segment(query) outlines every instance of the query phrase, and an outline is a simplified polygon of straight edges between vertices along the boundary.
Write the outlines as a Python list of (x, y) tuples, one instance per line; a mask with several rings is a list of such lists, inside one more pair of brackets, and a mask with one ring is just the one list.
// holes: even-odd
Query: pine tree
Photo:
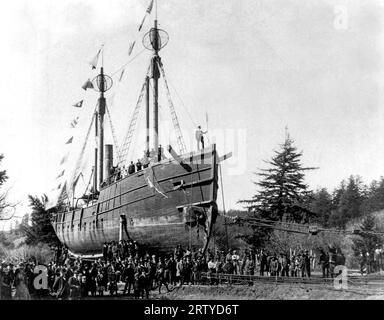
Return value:
[(275, 154), (270, 161), (265, 162), (271, 166), (269, 169), (261, 169), (259, 173), (255, 173), (263, 180), (254, 183), (259, 187), (260, 191), (250, 200), (243, 200), (239, 202), (247, 205), (248, 210), (252, 212), (258, 217), (279, 221), (302, 222), (307, 222), (313, 214), (308, 208), (309, 202), (312, 196), (312, 192), (308, 190), (308, 186), (304, 182), (305, 172), (317, 168), (307, 167), (303, 167), (301, 163), (302, 152), (298, 152), (293, 140), (288, 133), (279, 151), (274, 151)]
[(371, 215), (364, 216), (361, 226), (361, 235), (360, 235), (353, 239), (353, 244), (352, 248), (356, 257), (366, 257), (368, 252), (368, 263), (372, 265), (375, 249), (376, 249), (382, 246), (383, 242), (382, 236), (370, 233), (365, 232), (373, 232), (377, 231), (375, 218)]
[(314, 193), (313, 198), (310, 205), (311, 210), (316, 216), (316, 221), (320, 223), (323, 227), (328, 227), (329, 225), (329, 220), (333, 210), (334, 210), (334, 206), (332, 202), (332, 197), (327, 190), (328, 189), (323, 188)]
[(29, 200), (32, 211), (30, 216), (31, 220), (31, 225), (26, 224), (22, 224), (22, 228), (23, 232), (26, 236), (26, 244), (36, 244), (40, 242), (49, 244), (50, 245), (55, 245), (59, 243), (59, 239), (58, 239), (51, 223), (51, 214), (45, 210), (45, 205), (48, 201), (48, 197), (44, 195), (40, 198), (36, 196), (29, 195)]
[(367, 191), (366, 199), (363, 201), (362, 208), (362, 215), (367, 214), (384, 209), (384, 177), (381, 177), (379, 181), (374, 180), (370, 185)]
[(337, 227), (344, 228), (348, 222), (361, 216), (361, 208), (364, 198), (362, 190), (363, 186), (359, 177), (350, 176), (347, 185), (343, 184), (339, 190), (335, 191), (335, 193), (339, 199), (335, 199), (336, 208), (332, 214), (330, 219), (331, 225)]

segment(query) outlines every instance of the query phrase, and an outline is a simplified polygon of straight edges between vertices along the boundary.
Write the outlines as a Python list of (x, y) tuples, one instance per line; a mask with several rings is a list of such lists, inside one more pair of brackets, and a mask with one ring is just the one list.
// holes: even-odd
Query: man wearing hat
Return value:
[[(80, 283), (79, 279), (78, 272), (79, 271), (75, 270), (72, 275), (69, 279), (68, 282), (70, 289), (69, 299), (72, 300), (78, 300), (80, 297)], [(67, 273), (68, 275), (68, 272)]]
[(123, 273), (122, 274), (122, 278), (125, 283), (124, 289), (123, 292), (123, 296), (126, 292), (128, 288), (128, 295), (130, 295), (131, 288), (133, 288), (134, 280), (134, 276), (135, 272), (133, 263), (131, 262), (125, 262), (124, 265)]

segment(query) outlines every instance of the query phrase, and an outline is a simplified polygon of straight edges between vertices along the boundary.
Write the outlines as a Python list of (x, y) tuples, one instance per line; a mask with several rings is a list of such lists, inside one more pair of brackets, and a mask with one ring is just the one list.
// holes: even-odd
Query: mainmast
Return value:
[[(146, 48), (154, 52), (151, 61), (151, 70), (149, 76), (153, 83), (153, 143), (152, 145), (155, 152), (155, 161), (160, 158), (158, 153), (159, 141), (159, 118), (158, 99), (159, 95), (158, 88), (158, 84), (160, 76), (160, 72), (159, 67), (161, 64), (161, 59), (158, 53), (168, 42), (169, 38), (167, 33), (163, 30), (158, 29), (158, 26), (157, 15), (154, 21), (154, 27), (144, 36), (143, 43)], [(149, 93), (148, 80), (146, 87), (147, 91), (146, 102), (147, 102), (146, 115), (147, 135), (146, 146), (148, 152), (149, 146)]]
[(151, 68), (152, 72), (151, 76), (153, 79), (153, 147), (157, 156), (158, 154), (159, 139), (158, 124), (158, 81), (160, 74), (158, 66), (160, 58), (158, 54), (160, 47), (161, 43), (159, 41), (159, 35), (157, 27), (157, 19), (154, 22), (154, 28), (151, 29), (150, 34), (150, 38), (152, 46), (154, 53), (151, 62)]
[(99, 131), (99, 141), (98, 154), (99, 164), (98, 168), (99, 174), (99, 188), (102, 183), (104, 179), (103, 175), (103, 171), (104, 165), (103, 166), (104, 156), (104, 122), (105, 108), (105, 104), (106, 104), (104, 95), (105, 89), (105, 80), (103, 67), (101, 67), (101, 72), (99, 76), (100, 82), (98, 85), (100, 92), (100, 96), (98, 100), (98, 113), (99, 127), (98, 125)]
[(148, 75), (146, 78), (146, 156), (149, 157), (150, 151), (150, 143), (149, 138), (150, 122), (149, 111), (150, 103), (149, 98), (150, 100), (150, 91), (149, 93), (150, 81)]
[[(99, 145), (95, 149), (95, 167), (94, 186), (95, 192), (99, 189), (104, 180), (104, 117), (106, 109), (106, 101), (104, 93), (112, 87), (112, 79), (108, 76), (104, 74), (103, 62), (102, 64), (99, 75), (95, 77), (93, 81), (94, 89), (100, 92), (100, 95), (98, 99), (98, 107), (95, 113), (96, 126), (95, 127), (95, 135)], [(101, 60), (103, 61), (103, 55)], [(107, 172), (105, 176), (108, 176)]]

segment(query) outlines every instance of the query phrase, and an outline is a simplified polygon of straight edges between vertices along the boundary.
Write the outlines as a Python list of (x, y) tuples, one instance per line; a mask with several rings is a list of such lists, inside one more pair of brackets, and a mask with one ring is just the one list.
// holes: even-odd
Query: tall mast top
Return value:
[(157, 1), (155, 1), (155, 5), (156, 15), (154, 22), (154, 27), (149, 30), (150, 31), (146, 33), (143, 38), (143, 46), (149, 50), (154, 51), (154, 55), (158, 55), (159, 51), (166, 46), (169, 40), (169, 36), (167, 32), (161, 29), (158, 29), (157, 10)]

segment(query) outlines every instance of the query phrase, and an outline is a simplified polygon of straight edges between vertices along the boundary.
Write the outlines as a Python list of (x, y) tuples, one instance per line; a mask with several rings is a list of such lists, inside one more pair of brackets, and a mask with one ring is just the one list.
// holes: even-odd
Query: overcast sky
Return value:
[[(383, 27), (384, 1), (246, 0), (226, 1), (220, 0), (158, 0), (159, 26), (168, 32), (171, 42), (160, 52), (173, 92), (174, 103), (186, 136), (191, 135), (197, 123), (206, 128), (206, 112), (209, 119), (209, 140), (217, 142), (220, 155), (234, 150), (234, 157), (223, 165), (225, 201), (226, 208), (241, 208), (235, 202), (254, 195), (253, 174), (283, 141), (286, 125), (303, 157), (303, 164), (321, 168), (308, 174), (306, 180), (311, 188), (326, 187), (331, 190), (351, 174), (360, 175), (366, 183), (383, 175), (384, 144), (383, 70), (384, 43)], [(65, 151), (64, 143), (72, 134), (69, 124), (78, 113), (71, 105), (82, 99), (87, 101), (81, 111), (85, 127), (89, 119), (86, 115), (94, 106), (98, 94), (81, 90), (81, 84), (93, 75), (87, 62), (105, 44), (105, 72), (111, 75), (129, 60), (128, 49), (131, 41), (138, 39), (133, 56), (142, 52), (141, 36), (137, 30), (150, 0), (88, 0), (42, 1), (12, 0), (3, 4), (0, 14), (1, 66), (0, 90), (1, 94), (0, 151), (6, 156), (1, 166), (9, 172), (10, 200), (25, 203), (28, 194), (40, 195), (49, 192), (60, 169), (58, 164)], [(107, 95), (116, 94), (111, 112), (118, 134), (123, 136), (143, 80), (151, 52), (145, 50), (128, 66), (122, 82), (115, 81), (115, 86)], [(164, 101), (160, 120), (167, 122), (167, 107)], [(147, 19), (143, 29), (148, 31), (153, 17)], [(19, 208), (20, 215), (27, 210), (25, 205)], [(159, 137), (166, 143), (170, 134)], [(143, 148), (135, 146), (135, 150), (141, 152)]]

